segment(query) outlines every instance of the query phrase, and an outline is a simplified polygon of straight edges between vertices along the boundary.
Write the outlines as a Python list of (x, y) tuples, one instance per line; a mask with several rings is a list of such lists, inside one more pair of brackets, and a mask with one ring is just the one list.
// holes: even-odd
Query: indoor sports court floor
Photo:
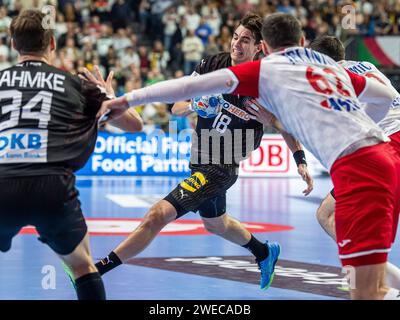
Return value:
[[(196, 214), (190, 213), (180, 222), (169, 225), (157, 239), (139, 256), (104, 276), (108, 299), (147, 299), (151, 300), (218, 299), (234, 300), (251, 299), (347, 299), (348, 293), (341, 290), (344, 275), (339, 267), (336, 246), (321, 229), (315, 218), (315, 212), (321, 200), (331, 188), (330, 178), (315, 178), (315, 188), (310, 196), (304, 197), (301, 192), (305, 185), (299, 178), (276, 178), (270, 179), (242, 178), (228, 191), (228, 212), (245, 223), (259, 239), (278, 241), (282, 246), (282, 254), (277, 264), (274, 282), (269, 290), (263, 291), (258, 288), (259, 272), (250, 254), (244, 249), (205, 232)], [(85, 214), (88, 219), (93, 256), (98, 259), (108, 254), (141, 219), (150, 205), (165, 196), (182, 178), (140, 178), (81, 178), (77, 181)], [(31, 228), (27, 228), (13, 240), (13, 249), (5, 254), (0, 254), (0, 299), (76, 299), (75, 293), (70, 284), (57, 257), (44, 245), (37, 240)], [(399, 245), (395, 245), (390, 255), (390, 260), (398, 265), (400, 260)]]

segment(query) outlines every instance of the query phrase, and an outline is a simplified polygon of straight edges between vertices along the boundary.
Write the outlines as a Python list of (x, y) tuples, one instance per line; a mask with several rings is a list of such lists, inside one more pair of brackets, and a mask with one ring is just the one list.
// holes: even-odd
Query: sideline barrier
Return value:
[[(100, 132), (96, 144), (95, 150), (85, 167), (78, 171), (77, 175), (94, 176), (185, 176), (189, 174), (190, 144), (189, 138), (184, 141), (178, 139), (178, 137), (165, 135), (160, 137), (143, 133), (131, 134), (113, 134)], [(264, 136), (260, 147), (251, 154), (250, 158), (242, 162), (240, 168), (240, 176), (247, 177), (298, 177), (297, 168), (290, 151), (280, 135), (269, 134)], [(314, 176), (326, 173), (326, 169), (306, 150), (306, 155), (309, 166), (310, 173)]]

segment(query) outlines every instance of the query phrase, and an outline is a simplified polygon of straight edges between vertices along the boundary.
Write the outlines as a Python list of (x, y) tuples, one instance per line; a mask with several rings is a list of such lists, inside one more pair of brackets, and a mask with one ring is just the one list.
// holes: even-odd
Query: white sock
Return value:
[(383, 300), (400, 300), (400, 291), (396, 289), (390, 288), (389, 289), (389, 290), (385, 296), (384, 296)]
[(386, 265), (386, 285), (389, 287), (394, 288), (400, 290), (400, 269), (398, 268), (394, 265), (389, 262), (387, 262)]

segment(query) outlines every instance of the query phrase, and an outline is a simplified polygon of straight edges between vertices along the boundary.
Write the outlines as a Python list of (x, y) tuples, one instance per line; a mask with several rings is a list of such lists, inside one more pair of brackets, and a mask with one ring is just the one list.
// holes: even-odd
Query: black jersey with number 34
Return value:
[(95, 116), (101, 104), (106, 98), (106, 94), (96, 86), (77, 77), (40, 61), (26, 61), (0, 72), (0, 177), (43, 175), (68, 173), (78, 170), (86, 163), (94, 148), (97, 136), (97, 124)]
[[(221, 112), (214, 118), (206, 118), (198, 117), (196, 132), (198, 139), (197, 143), (192, 143), (192, 162), (199, 161), (196, 163), (205, 163), (199, 159), (204, 154), (208, 155), (208, 159), (213, 163), (218, 162), (222, 164), (234, 164), (248, 157), (250, 152), (258, 148), (260, 144), (263, 134), (263, 125), (255, 120), (249, 119), (249, 115), (246, 111), (245, 104), (250, 98), (248, 97), (228, 94), (224, 94), (223, 98), (225, 102)], [(210, 56), (202, 60), (195, 70), (196, 74), (203, 74), (231, 66), (231, 58), (229, 53), (221, 53), (216, 55)], [(219, 141), (220, 146), (216, 149), (212, 147), (213, 142), (211, 137), (206, 143), (201, 138), (208, 130), (212, 130), (221, 136)], [(227, 132), (229, 137), (227, 138)]]

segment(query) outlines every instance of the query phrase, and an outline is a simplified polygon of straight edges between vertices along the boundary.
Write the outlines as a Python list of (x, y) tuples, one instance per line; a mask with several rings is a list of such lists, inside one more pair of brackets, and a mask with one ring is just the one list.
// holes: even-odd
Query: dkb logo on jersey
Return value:
[(183, 181), (180, 185), (183, 188), (191, 192), (195, 192), (207, 183), (207, 181), (202, 173), (198, 172), (196, 172), (188, 178)]
[(0, 163), (20, 163), (43, 162), (47, 162), (47, 138), (48, 132), (45, 130), (23, 129), (17, 129), (15, 130), (8, 130), (0, 134)]

